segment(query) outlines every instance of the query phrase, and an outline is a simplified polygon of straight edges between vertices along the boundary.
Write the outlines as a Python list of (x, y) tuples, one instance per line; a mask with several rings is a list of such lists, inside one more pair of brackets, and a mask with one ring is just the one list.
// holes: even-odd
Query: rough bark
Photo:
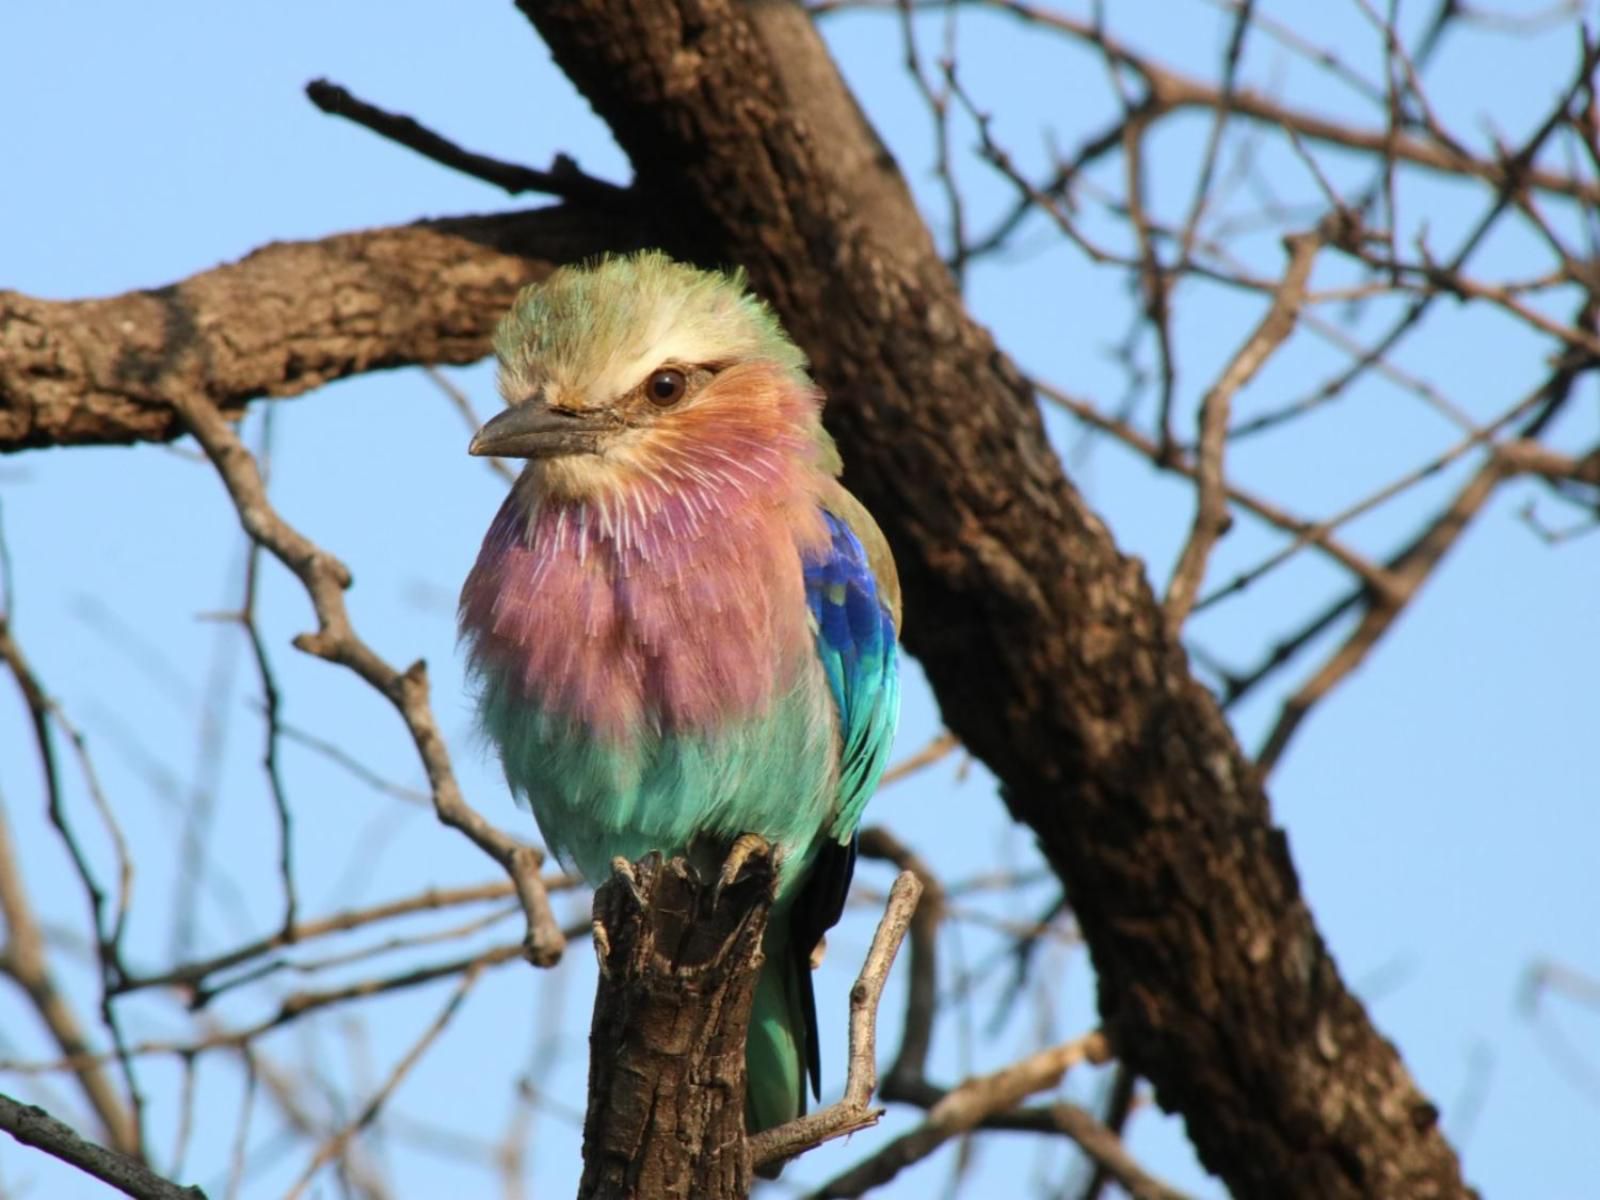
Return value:
[(1265, 792), (1211, 697), (1193, 678), (1137, 561), (1123, 556), (1062, 473), (1025, 384), (965, 310), (892, 161), (860, 116), (808, 20), (792, 5), (762, 2), (742, 9), (722, 0), (523, 0), (521, 6), (633, 160), (639, 191), (679, 218), (674, 250), (743, 265), (811, 356), (848, 463), (848, 482), (883, 521), (907, 584), (906, 641), (925, 664), (950, 726), (1001, 778), (1011, 812), (1031, 826), (1066, 883), (1097, 968), (1102, 1015), (1122, 1055), (1155, 1083), (1162, 1104), (1182, 1112), (1203, 1161), (1243, 1197), (1442, 1197), (1468, 1194), (1435, 1112), (1344, 984), (1302, 898), (1284, 835), (1272, 825)]
[(654, 855), (618, 872), (597, 891), (594, 904), (595, 941), (601, 969), (591, 1031), (590, 1077), (580, 1200), (733, 1200), (749, 1194), (752, 1170), (744, 1139), (745, 1038), (775, 877), (770, 860), (763, 855), (750, 859), (736, 882), (718, 892), (680, 857), (664, 863)]
[[(1061, 472), (1025, 383), (965, 311), (889, 156), (865, 125), (804, 16), (784, 3), (736, 9), (724, 0), (529, 0), (523, 7), (629, 153), (668, 248), (704, 261), (742, 264), (811, 356), (856, 489), (887, 529), (907, 587), (907, 644), (923, 660), (950, 726), (999, 776), (1011, 812), (1031, 826), (1068, 888), (1097, 969), (1104, 1026), (1129, 1064), (1154, 1082), (1161, 1103), (1183, 1114), (1202, 1160), (1240, 1196), (1451, 1197), (1469, 1194), (1431, 1106), (1344, 984), (1312, 921), (1260, 782), (1209, 694), (1194, 681), (1137, 561), (1123, 556)], [(456, 361), (480, 353), (495, 307), (543, 264), (515, 262), (505, 248), (557, 258), (539, 223), (576, 221), (572, 254), (652, 236), (636, 220), (561, 211), (488, 219), (441, 253), (419, 243), (375, 264), (356, 253), (350, 287), (362, 332), (345, 350), (338, 291), (316, 292), (318, 276), (348, 257), (342, 238), (302, 249), (301, 274), (275, 290), (222, 286), (253, 259), (215, 276), (216, 297), (189, 294), (190, 283), (127, 299), (128, 330), (87, 301), (59, 307), (0, 294), (0, 447), (173, 437), (177, 428), (160, 405), (164, 378), (197, 383), (232, 412), (255, 395), (292, 393), (343, 373), (412, 361)], [(441, 237), (437, 227), (354, 237)], [(432, 278), (472, 280), (423, 296)], [(257, 324), (280, 331), (260, 345), (249, 340)], [(395, 313), (373, 307), (392, 285)]]
[(0, 448), (168, 440), (185, 432), (166, 397), (192, 388), (208, 396), (229, 416), (259, 396), (293, 396), (351, 374), (400, 365), (474, 362), (489, 352), (489, 334), (520, 286), (542, 277), (554, 264), (632, 243), (637, 227), (602, 209), (568, 207), (485, 217), (467, 217), (343, 235), (317, 242), (269, 244), (237, 262), (199, 274), (174, 285), (98, 300), (48, 301), (0, 290)]

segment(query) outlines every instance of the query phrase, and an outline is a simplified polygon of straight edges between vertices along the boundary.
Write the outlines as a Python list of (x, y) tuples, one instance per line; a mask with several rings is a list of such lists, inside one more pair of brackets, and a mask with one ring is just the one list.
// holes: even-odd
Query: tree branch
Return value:
[(403, 365), (474, 362), (488, 353), (490, 334), (518, 289), (565, 261), (644, 243), (646, 226), (614, 213), (570, 205), (500, 215), (456, 218), (331, 237), (318, 242), (278, 243), (173, 285), (101, 300), (49, 301), (0, 290), (0, 452), (38, 446), (167, 441), (185, 432), (169, 400), (180, 393), (205, 397), (227, 417), (237, 417), (250, 399), (297, 395), (348, 375)]
[(180, 1186), (156, 1174), (137, 1160), (82, 1139), (68, 1126), (52, 1117), (41, 1108), (20, 1103), (0, 1093), (0, 1128), (21, 1143), (35, 1148), (96, 1178), (136, 1200), (205, 1200), (205, 1194), (197, 1187)]
[(879, 1004), (888, 975), (923, 895), (923, 886), (915, 872), (903, 870), (892, 886), (885, 910), (850, 995), (847, 1081), (842, 1099), (822, 1109), (749, 1138), (749, 1150), (753, 1166), (759, 1168), (787, 1160), (825, 1142), (874, 1125), (882, 1112), (869, 1106), (877, 1085), (876, 1027)]
[(1202, 582), (1210, 552), (1228, 526), (1228, 494), (1223, 463), (1232, 397), (1251, 380), (1294, 329), (1305, 294), (1313, 262), (1324, 237), (1318, 232), (1293, 235), (1284, 241), (1291, 258), (1267, 313), (1205, 395), (1200, 410), (1196, 457), (1197, 501), (1191, 532), (1172, 574), (1164, 604), (1167, 619), (1176, 636), (1189, 615)]
[(656, 853), (632, 865), (616, 859), (613, 876), (597, 890), (594, 903), (594, 940), (601, 973), (594, 1008), (580, 1200), (650, 1200), (664, 1196), (692, 1196), (706, 1200), (743, 1200), (751, 1188), (751, 1157), (744, 1151), (745, 1040), (776, 878), (775, 862), (765, 853), (753, 855), (727, 888), (702, 879), (683, 857), (664, 862)]
[(306, 95), (321, 112), (345, 118), (451, 169), (504, 189), (512, 195), (534, 192), (595, 205), (626, 207), (630, 203), (628, 190), (583, 173), (569, 157), (558, 156), (551, 170), (543, 171), (467, 151), (408, 116), (387, 111), (353, 96), (346, 88), (320, 78), (306, 85)]

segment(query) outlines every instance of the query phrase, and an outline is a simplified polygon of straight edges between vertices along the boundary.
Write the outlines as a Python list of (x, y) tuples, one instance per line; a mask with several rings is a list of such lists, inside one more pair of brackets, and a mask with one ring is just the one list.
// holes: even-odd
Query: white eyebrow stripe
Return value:
[(614, 355), (596, 375), (589, 385), (588, 398), (591, 404), (599, 405), (625, 394), (643, 382), (648, 375), (663, 363), (672, 362), (694, 365), (725, 357), (729, 348), (725, 344), (720, 346), (704, 332), (691, 329), (669, 329), (641, 343), (642, 348), (630, 354), (620, 352)]

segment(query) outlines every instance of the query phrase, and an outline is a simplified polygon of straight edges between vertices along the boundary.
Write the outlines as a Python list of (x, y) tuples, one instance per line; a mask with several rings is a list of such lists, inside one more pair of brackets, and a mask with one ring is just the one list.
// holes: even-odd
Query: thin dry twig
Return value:
[(296, 1182), (286, 1194), (285, 1200), (297, 1200), (322, 1168), (339, 1156), (356, 1136), (374, 1121), (396, 1089), (447, 1026), (480, 977), (480, 966), (467, 968), (456, 988), (441, 1010), (419, 1038), (396, 1065), (386, 1080), (355, 1118), (324, 1142), (314, 1155)]
[(342, 86), (319, 78), (306, 85), (305, 94), (322, 112), (347, 119), (449, 168), (499, 187), (512, 195), (534, 192), (581, 202), (616, 205), (629, 203), (628, 190), (587, 175), (567, 155), (558, 156), (550, 170), (542, 171), (466, 150), (403, 114), (392, 113), (357, 98)]
[[(243, 1047), (268, 1032), (298, 1020), (310, 1012), (455, 977), (469, 971), (481, 971), (525, 956), (521, 943), (509, 943), (467, 955), (329, 989), (293, 992), (281, 999), (275, 1012), (257, 1022), (237, 1028), (213, 1030), (191, 1041), (154, 1039), (130, 1045), (124, 1053), (131, 1058), (158, 1055), (195, 1056), (208, 1051)], [(45, 1061), (0, 1060), (0, 1070), (20, 1074), (38, 1074), (64, 1070), (77, 1070), (83, 1065), (114, 1060), (118, 1055), (87, 1053)]]
[(959, 739), (947, 730), (943, 730), (927, 743), (924, 747), (889, 767), (879, 781), (879, 788), (902, 780), (940, 761), (960, 746)]
[[(456, 412), (460, 415), (470, 431), (475, 432), (483, 424), (469, 397), (437, 368), (431, 365), (422, 367), (423, 372), (451, 403)], [(491, 471), (508, 484), (515, 481), (518, 473), (504, 459), (494, 456), (484, 456), (484, 461)]]
[[(279, 750), (282, 732), (281, 715), (281, 694), (266, 643), (256, 618), (262, 550), (260, 542), (251, 539), (246, 559), (244, 595), (239, 618), (247, 637), (261, 687), (264, 729), (263, 767), (268, 780), (279, 837), (279, 871), (284, 901), (282, 928), (286, 933), (296, 925), (298, 905), (294, 866), (292, 813), (282, 775)], [(268, 480), (276, 408), (265, 409), (258, 455), (264, 489)]]
[[(301, 945), (325, 936), (352, 931), (397, 917), (458, 906), (503, 900), (516, 894), (510, 881), (444, 889), (429, 888), (415, 895), (366, 907), (346, 910), (296, 924), (291, 930), (282, 930), (206, 959), (183, 964), (166, 971), (126, 978), (119, 991), (127, 992), (156, 987), (184, 987), (196, 992), (195, 1006), (202, 1005), (208, 978), (290, 945)], [(551, 876), (546, 882), (547, 891), (557, 891), (573, 886), (576, 882), (567, 876)]]
[(1315, 256), (1324, 239), (1320, 231), (1290, 235), (1285, 241), (1290, 260), (1270, 308), (1204, 398), (1200, 411), (1196, 474), (1198, 495), (1191, 533), (1175, 566), (1164, 602), (1166, 620), (1175, 631), (1181, 629), (1195, 601), (1212, 548), (1228, 526), (1227, 493), (1223, 459), (1232, 397), (1245, 386), (1293, 332), (1304, 297)]
[(891, 889), (888, 902), (856, 982), (851, 989), (847, 1079), (842, 1099), (820, 1110), (751, 1137), (746, 1144), (753, 1168), (786, 1160), (822, 1143), (875, 1124), (882, 1112), (869, 1106), (877, 1081), (876, 1050), (876, 1020), (879, 1001), (890, 970), (922, 893), (922, 884), (913, 872), (902, 871)]
[(996, 1072), (970, 1078), (948, 1092), (929, 1109), (927, 1119), (915, 1129), (887, 1144), (855, 1167), (828, 1182), (815, 1195), (820, 1198), (858, 1197), (892, 1180), (901, 1170), (927, 1157), (952, 1138), (976, 1128), (985, 1118), (1013, 1107), (1027, 1096), (1057, 1084), (1066, 1072), (1080, 1063), (1103, 1064), (1111, 1059), (1111, 1046), (1103, 1033), (1096, 1031), (1031, 1055)]
[[(26, 891), (4, 809), (0, 806), (0, 915), (4, 915), (7, 938), (0, 956), (0, 970), (11, 977), (23, 991), (63, 1055), (74, 1059), (92, 1053), (83, 1023), (54, 976), (46, 953), (44, 936)], [(104, 898), (66, 822), (50, 732), (52, 705), (11, 632), (7, 616), (0, 614), (0, 661), (8, 665), (22, 693), (31, 718), (46, 779), (49, 811), (72, 851), (89, 896), (96, 929), (96, 951), (104, 986), (110, 987), (114, 945), (103, 932)], [(142, 1156), (139, 1099), (118, 1025), (109, 1020), (109, 994), (102, 1005), (125, 1076), (130, 1084), (130, 1101), (125, 1101), (95, 1061), (73, 1067), (79, 1084), (113, 1147), (127, 1154)], [(125, 912), (128, 860), (123, 856), (124, 895), (118, 907)]]
[(202, 395), (183, 392), (170, 397), (172, 405), (217, 469), (249, 536), (263, 545), (303, 583), (317, 615), (318, 631), (297, 636), (294, 643), (300, 650), (349, 668), (388, 699), (406, 724), (430, 782), (436, 815), (442, 823), (463, 833), (507, 872), (515, 886), (527, 920), (526, 954), (535, 965), (548, 966), (558, 960), (566, 942), (553, 916), (540, 874), (543, 853), (497, 829), (464, 801), (429, 702), (426, 665), (419, 660), (402, 672), (391, 667), (354, 632), (342, 595), (352, 578), (348, 568), (288, 525), (269, 503), (255, 460), (211, 400)]
[(911, 922), (909, 933), (911, 942), (906, 1007), (899, 1049), (881, 1088), (884, 1100), (900, 1099), (902, 1087), (923, 1077), (932, 1042), (933, 1026), (937, 1010), (937, 951), (939, 930), (945, 915), (947, 890), (926, 861), (882, 826), (873, 826), (861, 831), (858, 847), (864, 857), (882, 859), (914, 874), (922, 884), (922, 896)]

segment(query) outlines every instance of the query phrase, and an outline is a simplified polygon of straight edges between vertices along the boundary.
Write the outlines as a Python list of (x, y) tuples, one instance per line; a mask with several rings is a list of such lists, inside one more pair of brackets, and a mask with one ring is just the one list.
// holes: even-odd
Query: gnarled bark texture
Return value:
[(738, 1200), (750, 1192), (751, 1166), (744, 1139), (745, 1039), (775, 878), (769, 857), (751, 857), (737, 881), (719, 893), (680, 857), (665, 862), (653, 855), (616, 874), (595, 893), (595, 936), (600, 972), (591, 1032), (590, 1076), (580, 1200)]
[(209, 396), (230, 416), (259, 396), (295, 396), (337, 378), (397, 365), (474, 362), (489, 353), (489, 335), (519, 289), (565, 261), (628, 245), (627, 224), (600, 210), (547, 209), (503, 216), (459, 218), (336, 236), (315, 243), (278, 243), (261, 248), (238, 263), (206, 271), (174, 285), (100, 300), (48, 301), (0, 290), (0, 449), (171, 440), (185, 431), (165, 397), (188, 388)]

